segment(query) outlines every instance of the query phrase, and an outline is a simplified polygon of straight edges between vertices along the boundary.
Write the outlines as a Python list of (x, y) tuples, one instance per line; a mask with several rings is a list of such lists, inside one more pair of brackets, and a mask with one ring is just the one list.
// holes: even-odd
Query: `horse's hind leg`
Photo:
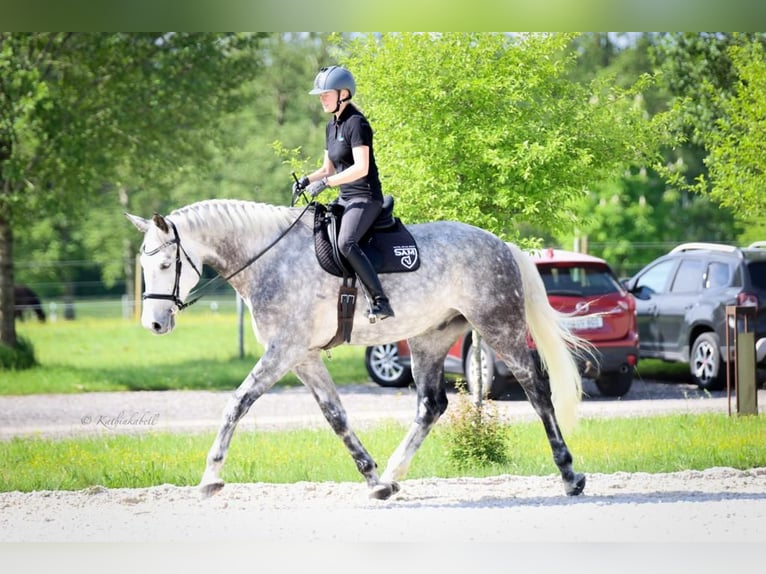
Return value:
[(583, 474), (574, 472), (572, 464), (573, 459), (561, 433), (554, 411), (551, 399), (550, 386), (548, 380), (535, 375), (532, 380), (519, 381), (533, 407), (541, 418), (553, 455), (554, 461), (559, 469), (565, 488), (566, 494), (572, 496), (579, 495), (585, 487), (586, 478)]
[(404, 477), (415, 454), (433, 427), (447, 408), (448, 404), (444, 380), (444, 359), (449, 348), (465, 329), (467, 322), (461, 317), (443, 325), (438, 329), (434, 329), (408, 341), (411, 351), (413, 375), (417, 391), (417, 408), (416, 417), (407, 434), (391, 456), (381, 479), (385, 483), (394, 483)]
[(530, 403), (542, 421), (552, 452), (554, 461), (560, 472), (565, 488), (566, 494), (571, 496), (578, 495), (583, 491), (586, 479), (584, 475), (573, 471), (572, 463), (573, 459), (560, 430), (556, 417), (551, 395), (551, 390), (549, 381), (538, 374), (533, 358), (527, 346), (525, 335), (517, 338), (514, 346), (505, 348), (501, 355), (516, 379), (523, 389)]
[(377, 465), (349, 425), (346, 413), (334, 384), (325, 366), (318, 354), (305, 360), (293, 369), (301, 381), (309, 388), (316, 400), (323, 414), (333, 430), (341, 439), (351, 455), (359, 471), (365, 478), (373, 493), (379, 493), (379, 498), (387, 498), (398, 491), (399, 487), (394, 483), (384, 483), (379, 480), (377, 469)]

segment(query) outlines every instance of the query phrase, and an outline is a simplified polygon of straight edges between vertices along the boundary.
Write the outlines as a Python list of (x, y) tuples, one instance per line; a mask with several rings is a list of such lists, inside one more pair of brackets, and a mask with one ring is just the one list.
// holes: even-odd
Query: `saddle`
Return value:
[[(415, 240), (399, 218), (393, 217), (394, 201), (391, 195), (384, 196), (383, 208), (370, 230), (360, 241), (360, 247), (379, 274), (408, 272), (417, 270), (420, 265), (419, 253)], [(328, 205), (315, 204), (314, 217), (314, 237), (316, 257), (321, 267), (327, 272), (339, 277), (354, 276), (354, 272), (340, 252), (336, 242), (344, 207), (338, 204), (332, 203)]]
[[(337, 242), (338, 233), (344, 208), (335, 202), (328, 205), (314, 203), (314, 233), (315, 253), (320, 266), (328, 273), (343, 278), (343, 282), (339, 288), (338, 305), (338, 327), (334, 337), (322, 348), (326, 350), (350, 340), (357, 296), (356, 274), (340, 252)], [(394, 201), (392, 196), (385, 196), (382, 210), (368, 232), (360, 242), (360, 246), (378, 273), (398, 273), (414, 271), (420, 267), (419, 253), (415, 240), (399, 219), (393, 216)], [(370, 313), (370, 321), (375, 322), (375, 316)]]

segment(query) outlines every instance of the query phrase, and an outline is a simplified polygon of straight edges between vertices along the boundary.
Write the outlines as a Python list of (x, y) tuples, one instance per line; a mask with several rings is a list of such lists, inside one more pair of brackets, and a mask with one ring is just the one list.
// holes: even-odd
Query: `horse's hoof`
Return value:
[(379, 483), (372, 488), (369, 495), (371, 499), (386, 500), (395, 494), (399, 492), (400, 488), (398, 482), (392, 482), (390, 483)]
[(200, 493), (202, 498), (209, 498), (213, 496), (223, 489), (225, 483), (223, 481), (214, 482), (202, 485), (199, 486)]
[(582, 493), (584, 489), (586, 483), (586, 479), (585, 475), (581, 474), (575, 474), (573, 482), (566, 484), (565, 488), (567, 496), (576, 496)]

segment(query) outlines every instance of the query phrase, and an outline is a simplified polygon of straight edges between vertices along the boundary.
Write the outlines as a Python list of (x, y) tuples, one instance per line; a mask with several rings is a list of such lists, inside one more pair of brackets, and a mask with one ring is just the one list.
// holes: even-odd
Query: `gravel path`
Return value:
[[(19, 436), (57, 437), (105, 433), (131, 433), (155, 431), (187, 432), (217, 430), (223, 409), (230, 393), (219, 391), (145, 391), (21, 396), (0, 396), (0, 441)], [(707, 393), (690, 384), (637, 380), (628, 394), (620, 399), (610, 399), (600, 396), (592, 382), (585, 380), (584, 385), (586, 396), (579, 408), (580, 417), (640, 416), (682, 412), (728, 412), (729, 404), (725, 391)], [(237, 428), (270, 430), (304, 426), (323, 426), (327, 424), (309, 392), (304, 387), (276, 388), (259, 398)], [(360, 428), (386, 419), (409, 424), (415, 416), (415, 392), (410, 389), (385, 389), (370, 382), (339, 387), (339, 392), (353, 428)], [(520, 391), (509, 399), (496, 402), (499, 415), (511, 422), (521, 420), (537, 420), (535, 413)], [(757, 392), (760, 412), (766, 411), (766, 389)], [(736, 399), (731, 397), (731, 410), (736, 413)]]
[[(215, 498), (202, 500), (194, 488), (169, 485), (138, 489), (107, 489), (97, 486), (74, 492), (0, 493), (0, 541), (172, 541), (343, 542), (532, 542), (682, 542), (739, 541), (761, 543), (766, 539), (766, 468), (745, 471), (719, 468), (666, 474), (622, 473), (589, 475), (584, 496), (567, 498), (557, 476), (405, 480), (397, 497), (385, 502), (369, 501), (364, 483), (229, 484)], [(21, 436), (55, 437), (96, 433), (198, 430), (215, 429), (228, 392), (183, 392), (112, 393), (26, 397), (0, 397), (0, 439)], [(726, 393), (701, 393), (691, 386), (639, 381), (626, 398), (606, 401), (595, 393), (581, 404), (581, 416), (637, 416), (667, 412), (727, 412)], [(312, 398), (304, 389), (276, 389), (262, 398), (243, 421), (242, 428), (276, 429), (299, 425), (325, 425)], [(413, 391), (381, 389), (370, 383), (341, 388), (342, 397), (354, 426), (361, 427), (387, 418), (409, 422), (415, 412)], [(503, 416), (511, 420), (534, 419), (530, 406), (518, 398), (497, 403)], [(758, 391), (761, 410), (766, 403), (766, 391)]]

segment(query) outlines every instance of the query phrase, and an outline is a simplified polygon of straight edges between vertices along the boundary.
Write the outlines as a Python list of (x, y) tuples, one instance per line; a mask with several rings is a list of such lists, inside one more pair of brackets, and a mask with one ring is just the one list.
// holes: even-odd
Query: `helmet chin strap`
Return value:
[(335, 109), (330, 113), (334, 114), (338, 112), (340, 108), (342, 103), (346, 102), (351, 100), (351, 96), (349, 96), (345, 98), (340, 98), (341, 90), (337, 90), (338, 99), (336, 105)]

